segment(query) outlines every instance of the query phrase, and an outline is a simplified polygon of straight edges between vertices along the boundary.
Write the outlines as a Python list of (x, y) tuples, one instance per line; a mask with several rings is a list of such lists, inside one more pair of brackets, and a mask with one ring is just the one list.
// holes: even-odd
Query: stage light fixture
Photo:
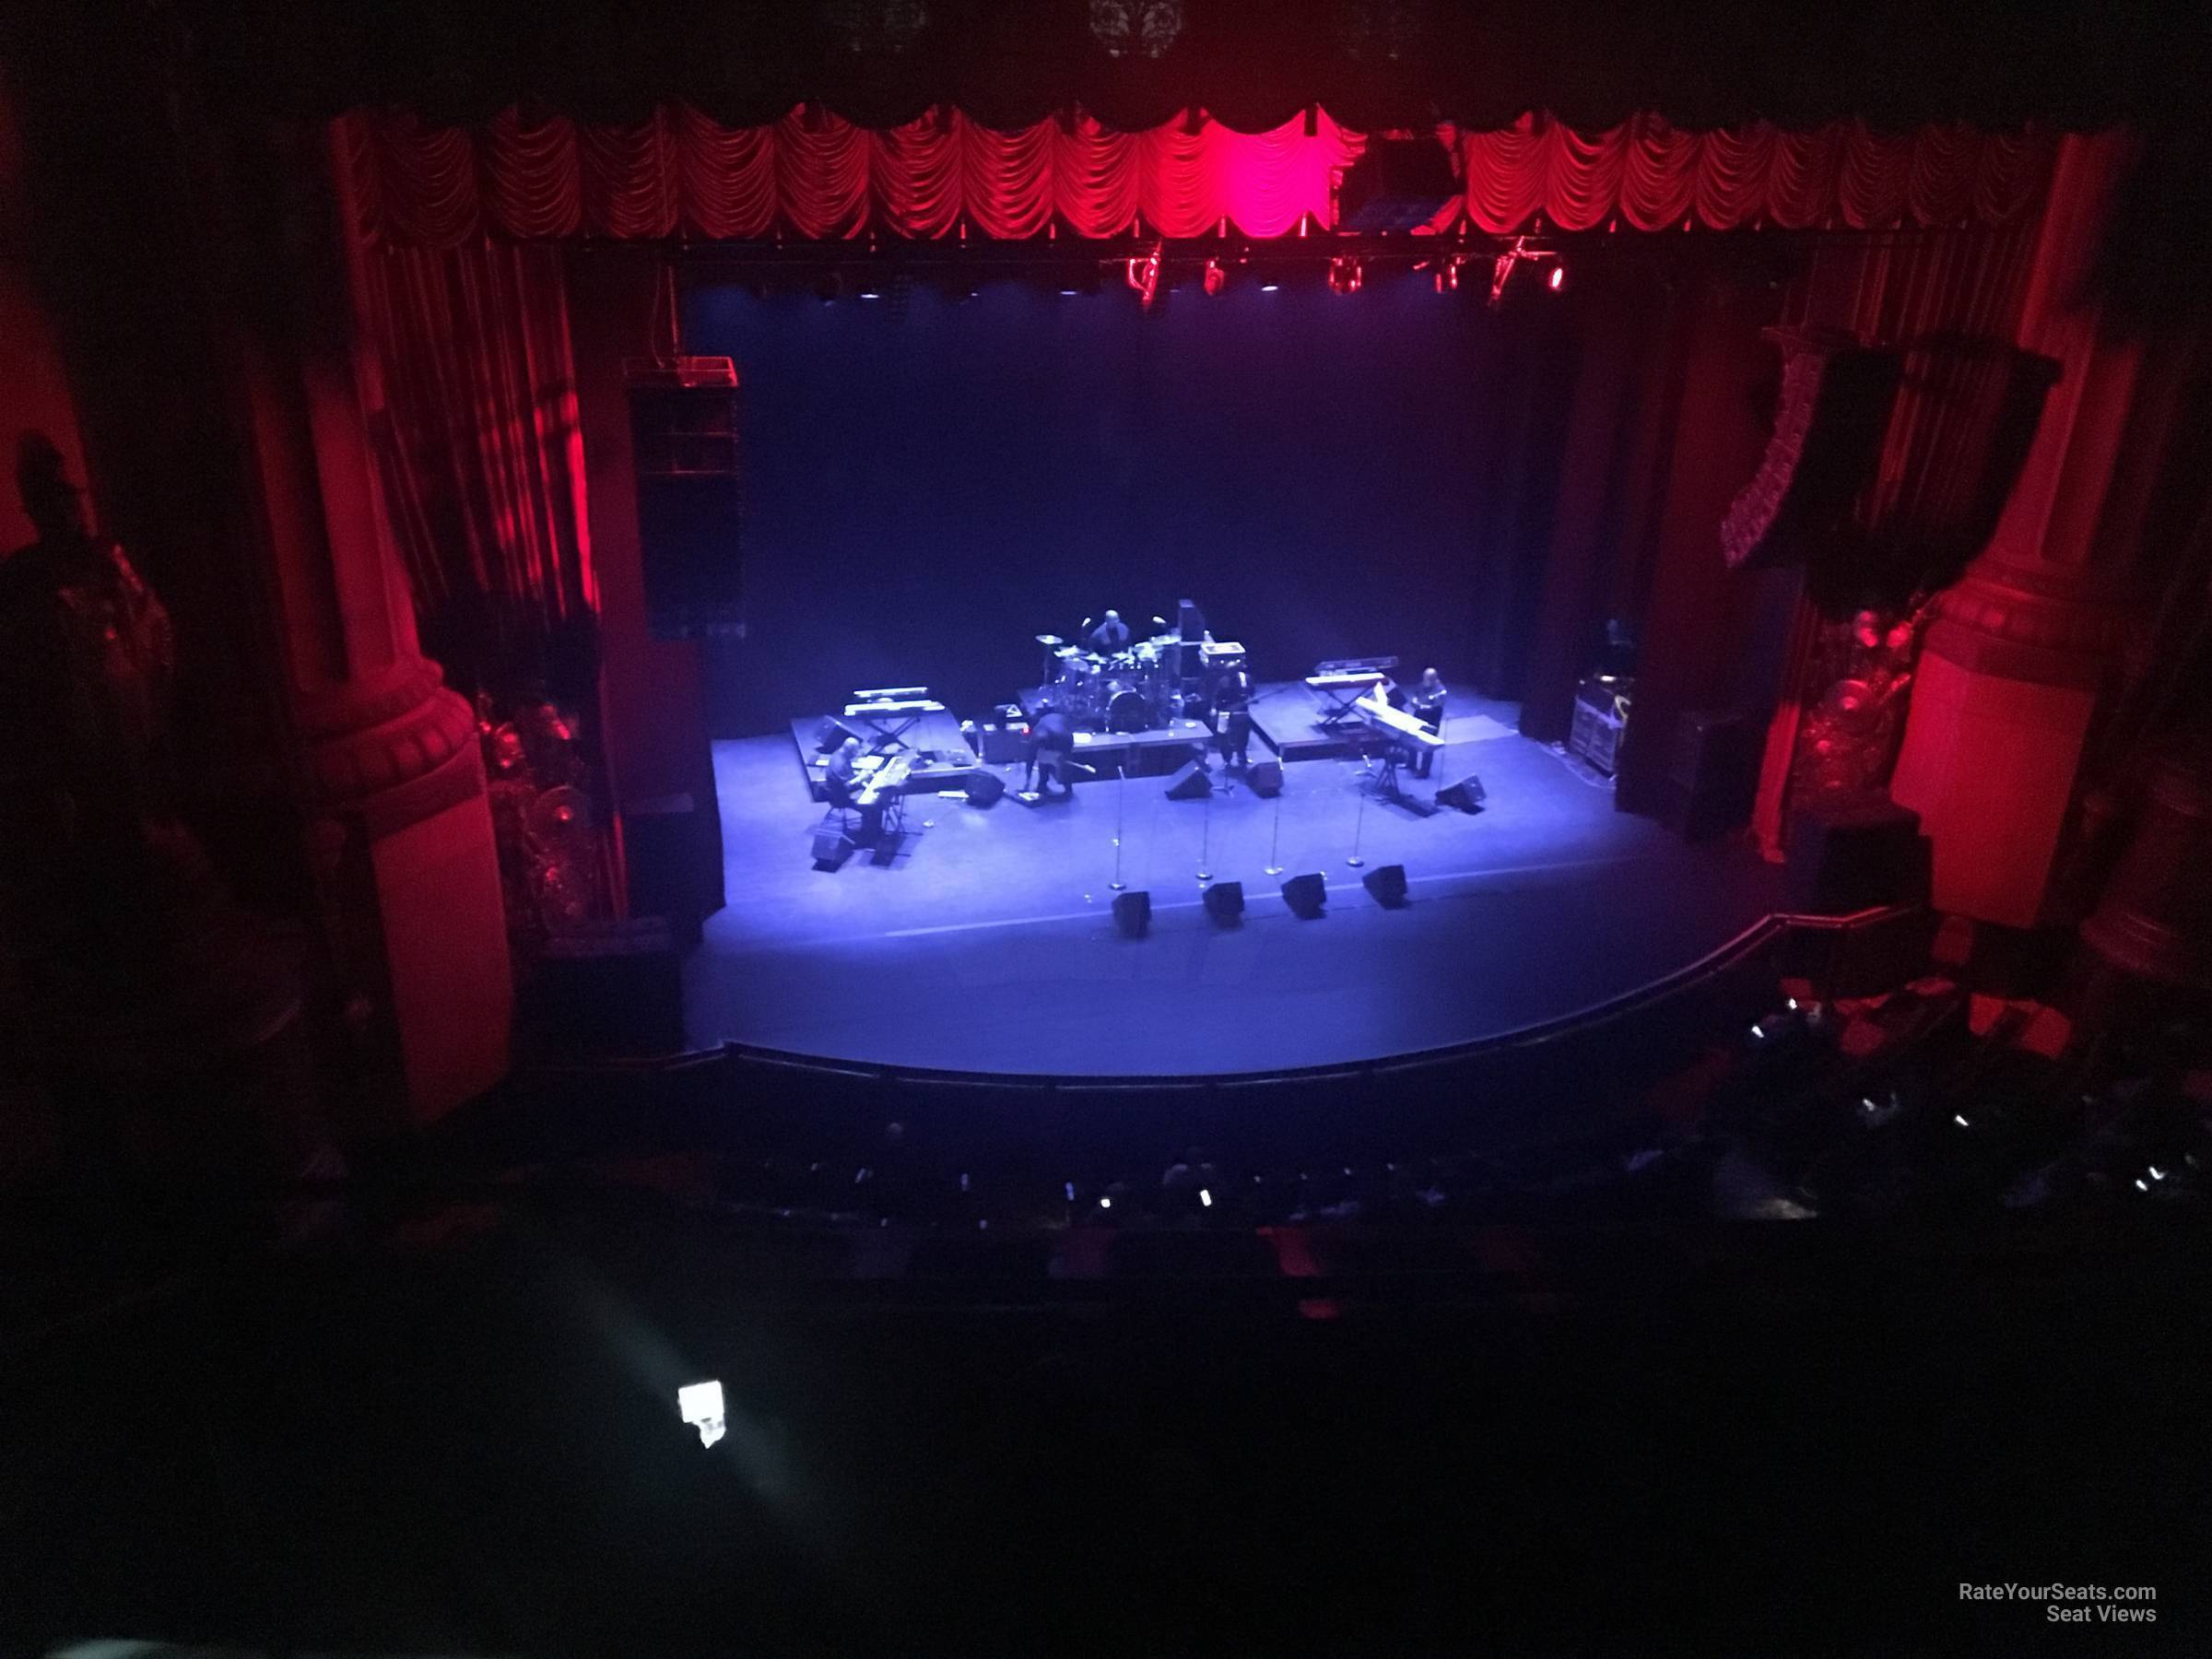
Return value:
[(1259, 285), (1260, 291), (1264, 293), (1274, 293), (1279, 290), (1279, 282), (1270, 275), (1263, 277)]
[[(1559, 258), (1554, 251), (1528, 247), (1526, 236), (1520, 236), (1498, 254), (1493, 262), (1489, 305), (1494, 310), (1499, 308), (1514, 268), (1521, 263), (1530, 263)], [(1559, 267), (1555, 267), (1548, 285), (1556, 289), (1562, 284), (1563, 277)]]
[(1228, 280), (1228, 270), (1218, 258), (1209, 258), (1206, 263), (1202, 280), (1203, 291), (1209, 297), (1217, 297), (1225, 289)]
[(1548, 286), (1555, 293), (1563, 288), (1565, 277), (1564, 265), (1555, 265), (1548, 277)]
[(1125, 278), (1128, 286), (1139, 294), (1141, 307), (1148, 312), (1159, 294), (1165, 242), (1156, 242), (1154, 248), (1146, 255), (1131, 258), (1126, 261)]
[(712, 1447), (725, 1433), (724, 1389), (719, 1381), (710, 1380), (679, 1387), (677, 1394), (679, 1415), (685, 1423), (697, 1429), (703, 1447)]
[(1342, 296), (1357, 292), (1361, 286), (1363, 274), (1360, 263), (1357, 258), (1344, 255), (1331, 257), (1327, 272), (1327, 285), (1331, 293)]

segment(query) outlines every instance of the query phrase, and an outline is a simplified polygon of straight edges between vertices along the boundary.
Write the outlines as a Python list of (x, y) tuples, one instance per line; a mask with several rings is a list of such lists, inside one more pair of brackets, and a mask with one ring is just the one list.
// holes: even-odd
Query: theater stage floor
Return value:
[[(1356, 760), (1312, 759), (1286, 767), (1277, 864), (1327, 875), (1331, 901), (1322, 920), (1294, 918), (1266, 874), (1277, 808), (1240, 786), (1206, 804), (1166, 801), (1157, 778), (1083, 786), (1073, 801), (1029, 808), (1009, 794), (989, 809), (926, 794), (911, 800), (906, 849), (888, 865), (859, 853), (834, 874), (811, 867), (810, 837), (819, 818), (782, 735), (715, 745), (729, 898), (686, 967), (688, 1033), (699, 1047), (729, 1040), (817, 1056), (914, 1067), (1079, 1076), (1222, 1074), (1363, 1061), (1496, 1036), (1616, 999), (1703, 956), (1773, 908), (1775, 873), (1746, 852), (1688, 847), (1652, 822), (1615, 812), (1609, 787), (1512, 730), (1512, 707), (1458, 700), (1449, 747), (1416, 795), (1474, 771), (1488, 791), (1486, 811), (1423, 813), (1360, 796)], [(1117, 796), (1123, 789), (1123, 877), (1153, 898), (1151, 935), (1125, 939), (1111, 921)], [(1410, 902), (1392, 912), (1376, 905), (1347, 863), (1357, 831), (1366, 865), (1404, 865)], [(1249, 903), (1241, 927), (1219, 929), (1200, 904), (1202, 867), (1244, 885)]]

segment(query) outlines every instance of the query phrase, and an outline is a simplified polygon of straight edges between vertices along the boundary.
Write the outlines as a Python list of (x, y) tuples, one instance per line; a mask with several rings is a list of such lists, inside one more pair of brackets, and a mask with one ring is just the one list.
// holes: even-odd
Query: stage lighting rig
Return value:
[(1148, 312), (1159, 296), (1164, 252), (1164, 241), (1158, 241), (1147, 254), (1130, 258), (1126, 263), (1125, 279), (1128, 286), (1139, 293), (1141, 308)]
[(1431, 273), (1435, 291), (1440, 294), (1456, 291), (1460, 285), (1461, 272), (1468, 261), (1464, 254), (1454, 253), (1442, 259), (1418, 261), (1413, 268), (1417, 271), (1426, 270)]
[[(1500, 306), (1505, 290), (1515, 267), (1520, 264), (1559, 259), (1559, 255), (1553, 250), (1531, 248), (1525, 236), (1517, 236), (1510, 246), (1500, 252), (1494, 259), (1489, 303), (1493, 311)], [(1553, 267), (1548, 285), (1554, 291), (1563, 285), (1563, 264)]]
[(1330, 293), (1342, 296), (1356, 293), (1361, 286), (1363, 274), (1360, 261), (1356, 256), (1337, 255), (1331, 258), (1328, 268), (1327, 281)]

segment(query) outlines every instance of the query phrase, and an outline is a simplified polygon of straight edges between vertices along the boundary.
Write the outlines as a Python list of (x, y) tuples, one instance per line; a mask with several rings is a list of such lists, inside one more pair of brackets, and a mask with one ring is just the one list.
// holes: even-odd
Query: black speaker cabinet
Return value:
[(1667, 771), (1659, 789), (1659, 818), (1686, 840), (1703, 841), (1747, 823), (1757, 790), (1764, 733), (1759, 723), (1746, 715), (1699, 712), (1682, 716), (1676, 726)]
[(583, 1056), (630, 1057), (677, 1053), (685, 1045), (679, 959), (667, 924), (659, 918), (633, 918), (552, 936), (542, 951), (530, 989), (541, 1041), (549, 1053)]
[(1143, 937), (1148, 929), (1151, 908), (1148, 891), (1132, 890), (1118, 894), (1113, 900), (1112, 909), (1115, 924), (1125, 936)]
[(1406, 139), (1378, 137), (1371, 138), (1363, 154), (1344, 174), (1337, 194), (1338, 221), (1344, 229), (1357, 232), (1409, 231), (1428, 223), (1458, 192), (1450, 152), (1431, 136)]
[(1272, 797), (1280, 794), (1283, 788), (1284, 773), (1281, 761), (1273, 759), (1264, 759), (1253, 763), (1246, 771), (1246, 782), (1254, 794), (1264, 797)]
[(649, 629), (655, 638), (674, 640), (742, 632), (740, 543), (743, 500), (739, 465), (739, 394), (732, 373), (727, 384), (683, 384), (661, 378), (631, 382), (629, 392), (641, 552)]
[(1374, 867), (1367, 871), (1362, 878), (1364, 887), (1381, 906), (1389, 909), (1401, 908), (1407, 900), (1407, 881), (1404, 865), (1393, 864)]
[(998, 774), (989, 771), (978, 771), (970, 775), (964, 786), (967, 799), (971, 804), (981, 806), (993, 806), (1006, 793), (1006, 782)]
[(1208, 886), (1204, 897), (1204, 907), (1216, 923), (1225, 926), (1234, 924), (1240, 921), (1245, 907), (1244, 893), (1241, 882), (1226, 881)]
[(1194, 759), (1186, 762), (1171, 776), (1165, 789), (1166, 797), (1172, 800), (1204, 800), (1212, 794), (1211, 779), (1202, 761)]
[(1438, 805), (1452, 807), (1471, 814), (1480, 811), (1488, 796), (1479, 779), (1473, 773), (1438, 789), (1435, 798)]
[(1281, 890), (1286, 905), (1297, 915), (1307, 920), (1320, 916), (1325, 908), (1327, 895), (1325, 877), (1317, 872), (1295, 876), (1283, 882)]
[(815, 868), (818, 870), (837, 870), (848, 859), (855, 849), (855, 843), (834, 817), (824, 820), (814, 832), (812, 842), (812, 855)]
[(1930, 850), (1916, 813), (1877, 794), (1815, 803), (1793, 816), (1787, 853), (1787, 903), (1798, 913), (1841, 915), (1880, 907), (1925, 903), (1930, 888)]
[(688, 793), (644, 800), (626, 808), (622, 815), (624, 863), (631, 913), (665, 918), (678, 945), (686, 948), (699, 944), (703, 918), (720, 910), (724, 902), (724, 870), (718, 808), (711, 797), (702, 802)]
[(1870, 479), (1897, 387), (1902, 358), (1896, 350), (1866, 348), (1843, 330), (1776, 326), (1763, 332), (1783, 355), (1775, 427), (1758, 471), (1733, 502), (1719, 533), (1723, 554), (1732, 569), (1804, 557), (1826, 529), (1847, 513), (1853, 497)]

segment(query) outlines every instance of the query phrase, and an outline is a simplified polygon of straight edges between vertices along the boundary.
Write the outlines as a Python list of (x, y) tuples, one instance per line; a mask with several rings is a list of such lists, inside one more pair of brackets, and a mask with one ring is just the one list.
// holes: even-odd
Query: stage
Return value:
[[(1409, 803), (1375, 799), (1356, 759), (1308, 759), (1288, 765), (1278, 807), (1237, 783), (1208, 802), (1169, 802), (1156, 778), (1086, 783), (1068, 800), (1027, 806), (1010, 794), (988, 808), (927, 793), (910, 796), (904, 843), (877, 859), (864, 850), (833, 873), (812, 867), (808, 844), (821, 816), (782, 735), (714, 745), (729, 899), (686, 967), (687, 1024), (695, 1047), (733, 1041), (819, 1057), (987, 1073), (1083, 1077), (1214, 1075), (1353, 1063), (1494, 1037), (1614, 1000), (1702, 957), (1773, 909), (1777, 873), (1746, 852), (1687, 845), (1653, 822), (1617, 813), (1606, 781), (1513, 731), (1515, 709), (1459, 696), (1430, 780), (1404, 779)], [(1124, 938), (1111, 917), (1118, 817), (1123, 880), (1153, 900), (1149, 937)], [(1203, 908), (1200, 869), (1245, 887), (1242, 924), (1222, 929)], [(1291, 915), (1277, 883), (1302, 871), (1326, 875), (1330, 902), (1318, 921)], [(1435, 788), (1473, 771), (1483, 780), (1488, 806), (1476, 816), (1429, 806)], [(1363, 872), (1394, 862), (1406, 866), (1409, 902), (1386, 911), (1361, 888)], [(1019, 766), (987, 769), (1018, 784)]]

